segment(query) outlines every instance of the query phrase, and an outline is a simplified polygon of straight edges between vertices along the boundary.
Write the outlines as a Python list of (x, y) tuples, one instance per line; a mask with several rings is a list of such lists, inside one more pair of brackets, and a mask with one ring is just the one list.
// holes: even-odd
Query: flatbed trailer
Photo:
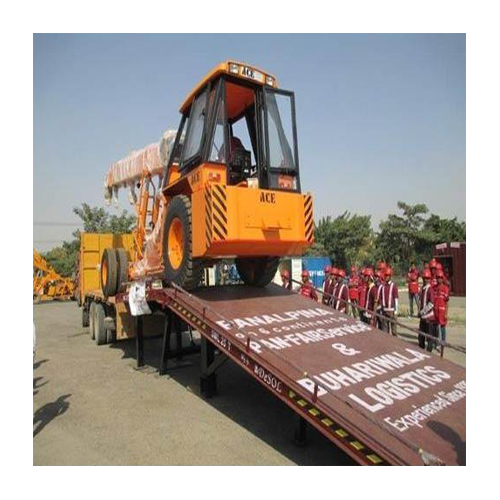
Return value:
[[(276, 285), (260, 288), (236, 285), (199, 288), (190, 294), (177, 286), (158, 288), (146, 283), (146, 301), (166, 313), (159, 373), (165, 373), (168, 359), (173, 355), (170, 349), (172, 334), (178, 336), (177, 355), (181, 354), (180, 325), (184, 322), (201, 334), (201, 391), (208, 396), (216, 389), (216, 370), (228, 357), (299, 415), (298, 440), (304, 439), (305, 421), (316, 428), (333, 443), (362, 465), (465, 465), (466, 417), (466, 373), (464, 368), (319, 303), (310, 300)], [(138, 365), (143, 364), (143, 339), (146, 316), (135, 316), (137, 358)], [(117, 303), (128, 304), (129, 296), (123, 293), (115, 298)]]

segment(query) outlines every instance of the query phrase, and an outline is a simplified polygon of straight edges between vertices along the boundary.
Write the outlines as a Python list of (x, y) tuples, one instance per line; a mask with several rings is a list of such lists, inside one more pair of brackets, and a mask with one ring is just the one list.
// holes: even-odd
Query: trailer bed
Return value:
[[(148, 289), (146, 298), (169, 309), (189, 324), (329, 439), (362, 465), (421, 465), (428, 464), (465, 465), (466, 376), (464, 368), (325, 306), (275, 285), (262, 288), (235, 285), (201, 288), (190, 294), (178, 288)], [(120, 300), (129, 300), (125, 294)]]

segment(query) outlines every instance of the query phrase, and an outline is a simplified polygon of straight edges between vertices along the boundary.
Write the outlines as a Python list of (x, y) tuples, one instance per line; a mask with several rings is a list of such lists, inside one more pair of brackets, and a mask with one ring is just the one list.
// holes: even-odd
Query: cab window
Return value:
[(206, 115), (207, 92), (206, 90), (197, 97), (192, 106), (184, 149), (182, 166), (183, 168), (200, 153), (201, 145), (205, 123)]

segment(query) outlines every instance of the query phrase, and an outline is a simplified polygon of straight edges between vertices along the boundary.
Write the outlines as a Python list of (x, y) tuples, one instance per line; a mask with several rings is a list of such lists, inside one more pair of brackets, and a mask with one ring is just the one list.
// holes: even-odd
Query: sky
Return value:
[[(466, 220), (466, 40), (463, 34), (385, 35), (167, 35), (34, 35), (34, 111), (33, 194), (34, 247), (43, 252), (57, 245), (77, 228), (79, 220), (71, 210), (85, 201), (94, 206), (104, 206), (103, 181), (109, 165), (134, 150), (158, 141), (163, 131), (177, 127), (180, 120), (179, 107), (188, 93), (213, 66), (227, 59), (245, 61), (276, 75), (280, 88), (295, 91), (299, 156), (302, 190), (314, 194), (315, 219), (328, 215), (334, 217), (346, 211), (371, 216), (374, 228), (390, 213), (396, 213), (398, 199), (410, 203), (425, 203), (434, 214)], [(126, 195), (121, 194), (119, 211), (130, 208)]]

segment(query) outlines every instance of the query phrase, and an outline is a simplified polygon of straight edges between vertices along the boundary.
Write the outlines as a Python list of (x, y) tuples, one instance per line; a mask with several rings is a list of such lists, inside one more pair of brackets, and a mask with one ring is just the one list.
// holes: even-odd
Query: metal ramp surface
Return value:
[(190, 294), (178, 288), (148, 289), (147, 298), (169, 308), (198, 331), (329, 439), (362, 465), (465, 465), (466, 417), (466, 370), (459, 366), (332, 309), (275, 285), (262, 288), (235, 285), (201, 288)]

